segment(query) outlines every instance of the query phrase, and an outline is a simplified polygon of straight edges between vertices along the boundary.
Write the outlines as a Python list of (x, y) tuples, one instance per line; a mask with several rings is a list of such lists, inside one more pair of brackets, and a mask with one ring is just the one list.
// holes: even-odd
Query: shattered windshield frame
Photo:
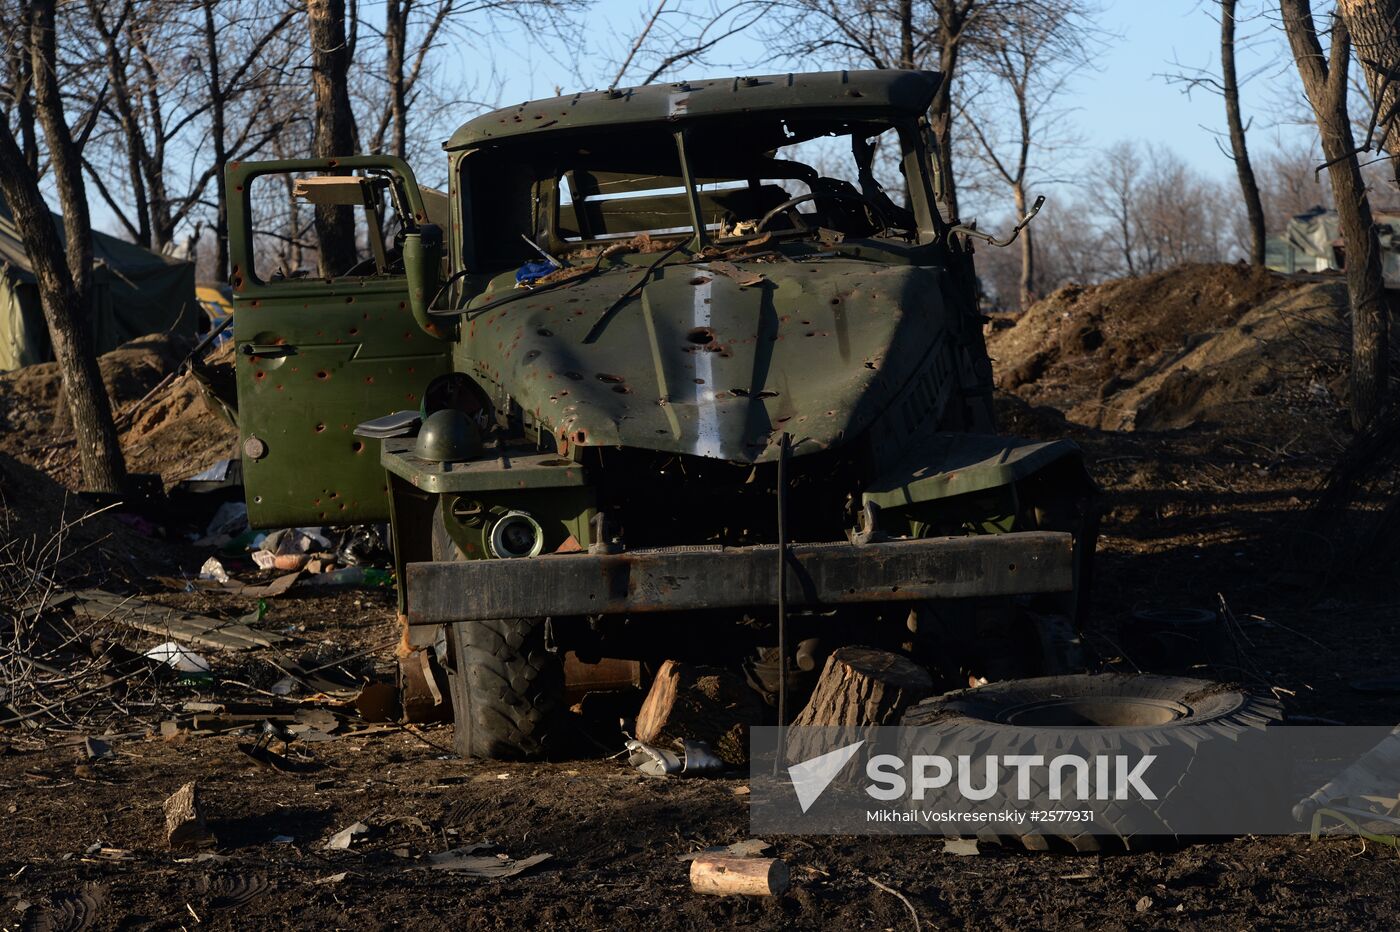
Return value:
[[(927, 231), (938, 227), (930, 194), (934, 181), (919, 120), (845, 119), (843, 114), (818, 118), (726, 117), (693, 122), (683, 128), (663, 122), (605, 132), (523, 137), (465, 152), (459, 168), (464, 264), (478, 272), (500, 271), (540, 257), (531, 244), (553, 255), (570, 256), (619, 242), (632, 242), (648, 253), (686, 241), (700, 248), (711, 243), (740, 243), (764, 237), (803, 239), (834, 235), (853, 238), (892, 237), (927, 243)], [(817, 167), (782, 157), (784, 150), (829, 138), (849, 177), (828, 177)], [(875, 138), (886, 185), (877, 180), (876, 151)]]

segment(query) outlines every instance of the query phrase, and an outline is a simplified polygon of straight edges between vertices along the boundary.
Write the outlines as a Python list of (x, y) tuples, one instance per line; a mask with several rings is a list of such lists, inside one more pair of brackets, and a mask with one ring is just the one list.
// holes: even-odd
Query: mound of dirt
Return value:
[[(167, 486), (203, 470), (216, 461), (234, 456), (238, 432), (206, 397), (198, 381), (187, 371), (160, 385), (188, 355), (191, 345), (161, 333), (137, 339), (98, 358), (113, 408), (129, 473), (159, 473)], [(56, 363), (44, 363), (0, 375), (0, 452), (40, 469), (70, 488), (78, 488), (81, 482), (62, 379)], [(210, 354), (205, 364), (219, 378), (231, 375), (234, 359), (231, 341)]]
[(1112, 430), (1181, 428), (1205, 421), (1232, 423), (1258, 418), (1258, 401), (1268, 400), (1270, 415), (1285, 407), (1309, 409), (1312, 414), (1335, 412), (1344, 397), (1347, 295), (1341, 282), (1308, 282), (1241, 265), (1186, 265), (1156, 274), (1089, 287), (1066, 286), (1029, 309), (1012, 326), (987, 336), (999, 386), (1033, 405), (1046, 405), (1064, 412), (1071, 422)]
[(1227, 424), (1239, 419), (1230, 409), (1264, 400), (1275, 410), (1281, 405), (1333, 409), (1346, 398), (1347, 293), (1340, 282), (1311, 284), (1283, 292), (1245, 313), (1233, 326), (1218, 331), (1175, 360), (1100, 401), (1070, 409), (1071, 419), (1109, 429), (1169, 429), (1185, 427), (1206, 419)]
[(73, 585), (82, 580), (106, 586), (119, 579), (133, 585), (151, 575), (174, 573), (193, 562), (191, 551), (180, 543), (153, 537), (142, 529), (143, 522), (112, 510), (102, 510), (34, 468), (0, 452), (0, 555), (14, 568), (36, 575), (40, 582)]

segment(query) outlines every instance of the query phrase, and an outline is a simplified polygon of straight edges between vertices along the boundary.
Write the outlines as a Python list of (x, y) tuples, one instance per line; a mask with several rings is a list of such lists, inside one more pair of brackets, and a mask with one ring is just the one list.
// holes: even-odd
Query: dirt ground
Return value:
[[(0, 928), (350, 928), (613, 929), (700, 928), (896, 929), (929, 928), (1385, 928), (1400, 925), (1400, 861), (1394, 851), (1350, 840), (1297, 837), (1225, 839), (1161, 851), (1111, 855), (1035, 854), (983, 847), (978, 857), (953, 856), (934, 838), (774, 837), (766, 840), (793, 867), (793, 889), (779, 899), (707, 898), (690, 893), (684, 853), (748, 838), (746, 780), (645, 778), (601, 748), (578, 759), (541, 764), (464, 763), (450, 754), (451, 725), (392, 728), (305, 746), (303, 772), (269, 770), (239, 750), (237, 736), (113, 738), (115, 758), (91, 764), (80, 758), (82, 734), (38, 735), (0, 730), (0, 802), (7, 831), (0, 845)], [(1111, 430), (1063, 418), (1102, 382), (1097, 362), (1077, 381), (1062, 375), (1060, 395), (1025, 381), (998, 401), (1004, 429), (1030, 437), (1071, 436), (1085, 448), (1104, 497), (1090, 642), (1109, 667), (1131, 668), (1121, 633), (1138, 608), (1229, 606), (1244, 634), (1232, 680), (1277, 695), (1290, 715), (1356, 725), (1400, 722), (1400, 694), (1360, 693), (1358, 681), (1393, 673), (1400, 661), (1400, 578), (1393, 566), (1357, 564), (1308, 530), (1306, 506), (1349, 438), (1336, 395), (1291, 394), (1292, 375), (1267, 392), (1232, 396), (1226, 418), (1218, 405), (1174, 429)], [(391, 596), (383, 589), (309, 595), (296, 588), (269, 602), (261, 627), (295, 634), (304, 653), (329, 660), (391, 643), (395, 636)], [(217, 845), (206, 859), (192, 861), (162, 846), (162, 800), (189, 780), (199, 780)], [(426, 868), (428, 853), (488, 840), (514, 859), (548, 853), (549, 859), (516, 877), (471, 879)], [(270, 690), (280, 673), (255, 657), (215, 657), (215, 676), (238, 686), (163, 686), (166, 703)], [(222, 618), (248, 613), (251, 600), (233, 595), (165, 592), (149, 598)], [(1225, 314), (1231, 328), (1259, 305), (1296, 295), (1303, 284), (1249, 281), (1249, 302)], [(359, 820), (377, 831), (348, 852), (323, 849), (330, 836)], [(359, 676), (384, 676), (393, 666), (388, 646), (352, 665)], [(1037, 391), (1060, 401), (1060, 411), (1026, 402)]]

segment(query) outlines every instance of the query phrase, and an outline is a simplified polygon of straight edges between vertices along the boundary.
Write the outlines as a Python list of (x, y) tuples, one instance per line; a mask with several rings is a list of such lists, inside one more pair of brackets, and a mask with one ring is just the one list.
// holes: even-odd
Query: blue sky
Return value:
[[(1232, 174), (1232, 166), (1218, 148), (1215, 134), (1224, 128), (1223, 105), (1218, 97), (1201, 90), (1189, 98), (1159, 75), (1176, 70), (1174, 63), (1218, 68), (1219, 27), (1211, 15), (1215, 4), (1209, 0), (1102, 0), (1098, 26), (1106, 34), (1100, 70), (1086, 74), (1071, 86), (1072, 118), (1088, 148), (1102, 148), (1127, 137), (1168, 146), (1196, 167), (1218, 178)], [(600, 0), (591, 13), (584, 35), (594, 37), (580, 58), (595, 65), (584, 64), (577, 75), (571, 66), (510, 36), (506, 44), (515, 48), (523, 60), (517, 68), (507, 64), (505, 55), (497, 62), (502, 105), (553, 94), (556, 85), (572, 91), (606, 84), (615, 68), (602, 60), (616, 61), (654, 0)], [(1241, 7), (1239, 69), (1242, 76), (1253, 73), (1242, 94), (1246, 119), (1253, 118), (1249, 141), (1261, 152), (1279, 142), (1311, 139), (1311, 131), (1289, 122), (1297, 81), (1285, 42), (1271, 17), (1275, 8), (1258, 0), (1243, 0)], [(685, 68), (686, 78), (764, 69), (764, 49), (753, 39), (737, 39), (715, 51), (713, 64)], [(706, 0), (671, 0), (700, 9), (709, 8)], [(788, 62), (771, 62), (772, 70), (788, 70)], [(471, 75), (472, 63), (463, 59), (464, 77)]]
[[(1102, 11), (1097, 24), (1105, 36), (1099, 68), (1073, 81), (1065, 95), (1070, 118), (1087, 150), (1100, 149), (1127, 138), (1169, 147), (1204, 173), (1223, 180), (1233, 175), (1232, 164), (1219, 150), (1214, 132), (1224, 128), (1221, 99), (1205, 91), (1188, 97), (1160, 76), (1175, 69), (1173, 61), (1213, 69), (1218, 66), (1219, 27), (1211, 17), (1215, 0), (1098, 0)], [(413, 158), (421, 178), (437, 183), (443, 163), (436, 144), (462, 122), (489, 108), (569, 91), (607, 86), (629, 44), (658, 0), (596, 0), (582, 25), (563, 42), (513, 29), (472, 42), (460, 34), (440, 42), (437, 51), (443, 74), (470, 103), (447, 104), (430, 116), (420, 109), (423, 156)], [(1309, 142), (1314, 132), (1290, 121), (1305, 113), (1286, 43), (1268, 15), (1275, 15), (1272, 0), (1241, 0), (1241, 25), (1240, 74), (1254, 74), (1243, 90), (1244, 113), (1253, 121), (1249, 136), (1252, 151), (1260, 155), (1282, 142)], [(772, 58), (754, 36), (740, 36), (714, 49), (707, 64), (692, 65), (673, 77), (698, 77), (833, 66), (828, 63), (802, 65)], [(118, 234), (118, 225), (103, 203), (93, 197), (94, 222), (97, 227)], [(710, 9), (710, 0), (669, 0), (670, 7), (701, 12)], [(376, 0), (361, 3), (361, 14), (372, 21), (382, 17), (382, 5)], [(1055, 184), (1040, 184), (1035, 191), (1060, 200)], [(637, 80), (646, 70), (635, 68), (628, 73)], [(1001, 213), (1000, 201), (984, 206)], [(458, 28), (466, 30), (475, 25), (464, 21)]]

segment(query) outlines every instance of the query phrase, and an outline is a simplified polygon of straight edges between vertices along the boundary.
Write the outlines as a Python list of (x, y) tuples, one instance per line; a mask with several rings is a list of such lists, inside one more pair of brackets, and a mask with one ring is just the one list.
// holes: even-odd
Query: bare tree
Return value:
[(1264, 155), (1261, 161), (1261, 193), (1266, 212), (1266, 227), (1273, 236), (1282, 234), (1293, 217), (1318, 207), (1329, 208), (1334, 205), (1326, 174), (1317, 172), (1318, 156), (1308, 147), (1296, 143), (1287, 147), (1276, 149)]
[(0, 188), (14, 216), (34, 271), (46, 319), (52, 348), (63, 377), (85, 486), (92, 491), (119, 493), (126, 482), (125, 465), (87, 323), (91, 297), (92, 269), (92, 236), (81, 161), (84, 132), (74, 135), (65, 116), (58, 67), (55, 0), (33, 0), (29, 9), (28, 34), (18, 38), (29, 50), (36, 116), (44, 132), (53, 184), (57, 190), (63, 212), (63, 242), (59, 237), (41, 193), (37, 178), (6, 121), (0, 121)]
[[(470, 46), (513, 26), (530, 35), (533, 42), (553, 44), (572, 21), (572, 16), (586, 8), (588, 0), (395, 0), (386, 0), (382, 38), (384, 53), (382, 70), (377, 59), (354, 62), (372, 85), (383, 84), (383, 95), (368, 93), (363, 113), (376, 115), (365, 124), (373, 128), (365, 142), (368, 151), (385, 151), (404, 159), (410, 155), (413, 105), (424, 95), (434, 95), (433, 60), (445, 45), (459, 56), (463, 45)], [(372, 24), (364, 23), (366, 30), (373, 30)], [(463, 29), (455, 28), (457, 24), (469, 24)]]
[(1307, 96), (1315, 114), (1338, 211), (1339, 223), (1346, 250), (1345, 266), (1352, 320), (1351, 392), (1353, 425), (1360, 430), (1371, 423), (1384, 405), (1388, 374), (1388, 323), (1378, 239), (1356, 154), (1357, 150), (1347, 110), (1348, 74), (1351, 50), (1350, 36), (1344, 21), (1334, 16), (1330, 50), (1324, 53), (1314, 21), (1310, 0), (1280, 0), (1283, 23)]
[(1247, 148), (1246, 127), (1242, 117), (1239, 96), (1239, 82), (1235, 59), (1237, 1), (1233, 0), (1220, 0), (1222, 93), (1225, 105), (1232, 155), (1238, 181), (1246, 209), (1251, 237), (1250, 262), (1258, 267), (1265, 265), (1266, 235), (1263, 206)]
[[(312, 80), (315, 102), (313, 125), (315, 154), (323, 159), (349, 155), (355, 152), (356, 125), (349, 94), (348, 77), (352, 58), (351, 33), (347, 33), (346, 0), (307, 0), (307, 19), (311, 46)], [(319, 266), (321, 276), (328, 277), (342, 274), (356, 262), (354, 215), (350, 207), (317, 205), (315, 225), (319, 244)]]
[(817, 56), (845, 64), (877, 68), (931, 68), (941, 73), (942, 80), (930, 107), (930, 125), (938, 141), (939, 198), (941, 211), (950, 219), (958, 216), (958, 184), (955, 180), (952, 140), (955, 114), (953, 88), (961, 76), (961, 63), (966, 52), (988, 38), (1001, 35), (997, 22), (1002, 9), (1037, 5), (1031, 0), (928, 0), (922, 4), (907, 0), (852, 0), (783, 0), (765, 26), (762, 34), (770, 47), (787, 48), (793, 56), (804, 59)]
[(1356, 56), (1361, 65), (1374, 102), (1373, 120), (1375, 132), (1379, 133), (1378, 146), (1389, 153), (1395, 185), (1400, 188), (1400, 0), (1338, 0), (1338, 9), (1355, 44)]
[(213, 230), (216, 243), (215, 278), (227, 282), (229, 273), (228, 230), (228, 196), (222, 170), (227, 162), (246, 159), (261, 152), (297, 122), (305, 120), (305, 110), (298, 90), (287, 80), (293, 48), (286, 34), (297, 13), (290, 5), (267, 3), (231, 12), (218, 0), (200, 0), (204, 86), (209, 114), (208, 137), (213, 160), (197, 179), (196, 190), (202, 193), (212, 180), (215, 194)]
[(1131, 276), (1138, 275), (1137, 258), (1141, 239), (1140, 226), (1135, 203), (1140, 174), (1140, 155), (1137, 145), (1130, 141), (1122, 141), (1105, 150), (1091, 170), (1090, 197), (1101, 213), (1107, 228), (1105, 237), (1122, 259), (1122, 271)]
[(12, 18), (9, 6), (0, 10), (0, 32), (9, 38), (5, 59), (8, 77), (2, 90), (7, 111), (13, 113), (19, 128), (23, 158), (33, 173), (38, 171), (38, 146), (33, 98), (32, 60), (27, 39), (30, 30), (31, 4), (21, 3)]
[(779, 10), (783, 0), (712, 0), (703, 6), (690, 0), (660, 0), (643, 15), (636, 32), (627, 44), (627, 49), (609, 85), (653, 83), (680, 67), (709, 63), (709, 55), (730, 38), (754, 28)]
[(1181, 84), (1188, 97), (1196, 90), (1204, 90), (1221, 97), (1224, 105), (1230, 147), (1228, 152), (1221, 148), (1234, 164), (1241, 197), (1245, 210), (1244, 237), (1249, 243), (1250, 264), (1261, 266), (1265, 263), (1266, 241), (1266, 228), (1263, 204), (1247, 146), (1247, 124), (1243, 117), (1240, 101), (1240, 87), (1244, 81), (1239, 77), (1236, 60), (1238, 12), (1238, 0), (1217, 0), (1220, 29), (1220, 70), (1218, 74), (1207, 68), (1176, 64), (1178, 71), (1162, 75), (1170, 84)]
[(387, 151), (400, 158), (406, 158), (408, 145), (408, 114), (416, 87), (423, 74), (426, 59), (444, 24), (454, 11), (455, 0), (436, 0), (430, 3), (424, 28), (414, 47), (410, 48), (410, 33), (415, 5), (414, 0), (386, 0), (384, 39), (386, 57), (385, 74), (387, 86), (387, 101), (371, 139), (370, 150), (381, 151), (384, 147), (386, 134), (392, 133)]
[[(1030, 173), (1038, 168), (1043, 174), (1056, 151), (1063, 152), (1068, 141), (1060, 131), (1064, 124), (1063, 90), (1073, 75), (1090, 64), (1089, 33), (1082, 6), (1075, 0), (1056, 0), (1009, 10), (999, 21), (1000, 31), (971, 53), (976, 57), (981, 84), (958, 109), (977, 144), (974, 150), (977, 160), (1012, 193), (1017, 216), (1024, 216), (1028, 209)], [(1036, 235), (1028, 225), (1019, 236), (1020, 270), (1019, 297), (1022, 310), (1036, 298)]]
[(1139, 248), (1137, 264), (1141, 271), (1148, 273), (1183, 263), (1223, 261), (1228, 255), (1224, 245), (1229, 222), (1228, 206), (1235, 200), (1224, 195), (1218, 183), (1194, 170), (1175, 153), (1164, 147), (1150, 149), (1135, 192), (1133, 209), (1139, 226)]

